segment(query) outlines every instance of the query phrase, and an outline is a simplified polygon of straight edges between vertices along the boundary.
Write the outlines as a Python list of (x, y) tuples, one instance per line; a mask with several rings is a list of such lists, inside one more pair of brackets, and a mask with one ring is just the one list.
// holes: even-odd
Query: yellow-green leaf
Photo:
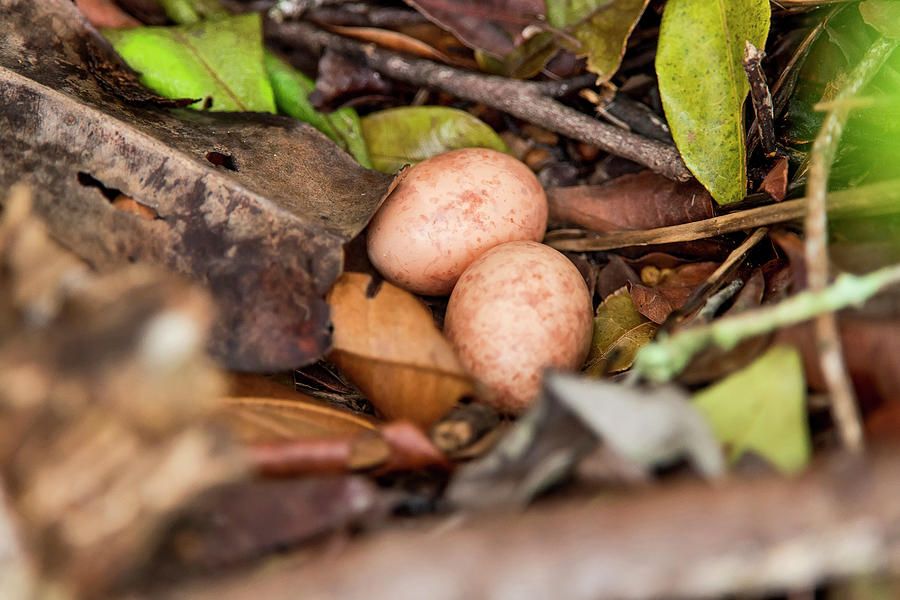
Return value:
[(584, 371), (591, 376), (602, 376), (624, 370), (630, 367), (639, 349), (650, 342), (659, 326), (640, 314), (626, 288), (622, 287), (607, 297), (597, 308), (593, 323), (593, 335), (591, 347)]
[(865, 22), (874, 28), (884, 36), (896, 39), (900, 39), (900, 3), (896, 0), (867, 0), (859, 4), (859, 9)]
[(741, 64), (746, 40), (758, 47), (764, 47), (769, 27), (770, 13), (769, 0), (669, 0), (665, 7), (660, 30), (656, 64), (661, 98), (673, 137), (685, 163), (718, 203), (723, 204), (739, 201), (745, 196), (747, 184), (743, 113), (743, 106), (749, 87)]
[(782, 471), (790, 473), (802, 469), (807, 463), (810, 453), (810, 443), (805, 405), (806, 387), (801, 359), (796, 349), (786, 346), (775, 346), (747, 367), (695, 395), (695, 405), (706, 417), (719, 440), (727, 446), (730, 459), (735, 462), (746, 451), (752, 451), (765, 458)]
[(273, 92), (263, 62), (263, 52), (261, 22), (258, 14), (249, 14), (218, 20), (173, 27), (147, 27), (124, 30), (104, 30), (104, 34), (127, 63), (140, 74), (142, 83), (162, 96), (170, 98), (203, 98), (192, 107), (199, 108), (206, 106), (213, 111), (245, 111), (274, 113), (276, 109)]
[(415, 164), (433, 156), (455, 149), (479, 147), (508, 152), (506, 145), (493, 129), (472, 115), (462, 110), (437, 106), (392, 108), (371, 114), (361, 119), (362, 131), (374, 168), (383, 172), (392, 173), (407, 164)]
[(571, 48), (578, 56), (587, 56), (587, 66), (590, 71), (597, 73), (600, 80), (605, 81), (612, 77), (618, 68), (625, 50), (627, 39), (641, 15), (649, 0), (546, 0), (547, 16), (548, 23), (555, 28), (567, 31), (579, 43)]

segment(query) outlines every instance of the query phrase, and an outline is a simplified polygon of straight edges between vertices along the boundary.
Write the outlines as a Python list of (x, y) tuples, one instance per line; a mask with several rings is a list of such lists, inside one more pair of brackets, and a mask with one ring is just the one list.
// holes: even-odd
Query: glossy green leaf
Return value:
[(274, 96), (263, 62), (261, 22), (258, 14), (248, 14), (224, 19), (174, 27), (148, 27), (125, 30), (104, 30), (104, 34), (127, 63), (140, 74), (142, 83), (162, 96), (173, 98), (203, 98), (191, 107), (200, 108), (206, 106), (213, 111), (232, 111), (275, 112)]
[(891, 38), (900, 39), (900, 3), (896, 0), (867, 0), (859, 4), (859, 9), (865, 22), (883, 35)]
[(344, 108), (329, 114), (324, 114), (316, 110), (307, 98), (314, 88), (314, 81), (295, 69), (291, 65), (267, 51), (264, 55), (264, 61), (271, 83), (279, 112), (310, 124), (326, 135), (348, 152), (363, 166), (371, 169), (372, 165), (361, 130), (359, 117), (353, 108)]
[(625, 50), (627, 39), (650, 0), (546, 0), (547, 16), (548, 23), (554, 28), (566, 31), (577, 41), (577, 45), (572, 45), (571, 49), (581, 56), (586, 56), (588, 69), (597, 74), (600, 81), (605, 81), (612, 77), (618, 68)]
[(769, 0), (669, 0), (665, 7), (660, 30), (656, 66), (662, 102), (674, 140), (687, 166), (720, 204), (735, 202), (744, 198), (747, 188), (743, 108), (749, 87), (742, 65), (746, 39), (760, 48), (764, 47), (769, 27), (770, 11)]
[(805, 403), (806, 391), (803, 368), (799, 354), (793, 347), (775, 346), (747, 367), (695, 395), (695, 406), (706, 417), (719, 440), (727, 446), (730, 459), (735, 462), (746, 451), (752, 451), (765, 458), (782, 471), (790, 473), (802, 469), (810, 457), (810, 444)]
[(459, 148), (479, 147), (508, 152), (506, 145), (493, 129), (483, 122), (465, 111), (446, 107), (432, 106), (392, 108), (371, 114), (361, 119), (362, 132), (375, 170), (391, 173), (408, 164), (415, 164), (435, 155)]
[(630, 367), (639, 349), (651, 341), (659, 326), (639, 313), (627, 289), (623, 287), (605, 298), (597, 308), (593, 322), (593, 334), (590, 352), (585, 364), (584, 373), (598, 377), (624, 370)]

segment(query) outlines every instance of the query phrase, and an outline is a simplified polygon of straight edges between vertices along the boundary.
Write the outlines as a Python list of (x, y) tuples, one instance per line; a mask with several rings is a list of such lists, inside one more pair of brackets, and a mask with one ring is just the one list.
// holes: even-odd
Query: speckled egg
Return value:
[(452, 151), (431, 158), (412, 167), (372, 220), (367, 233), (367, 250), (371, 262), (386, 279), (410, 291), (425, 295), (447, 295), (468, 265), (485, 251), (501, 243), (517, 240), (541, 240), (545, 232), (548, 208), (545, 194), (538, 180), (528, 167), (513, 157), (494, 150), (472, 148)]
[(573, 369), (580, 367), (588, 352), (592, 334), (592, 302), (586, 285), (578, 269), (562, 254), (546, 245), (534, 242), (509, 242), (491, 249), (474, 261), (459, 279), (449, 300), (445, 320), (445, 334), (456, 350), (463, 365), (491, 390), (493, 397), (486, 399), (502, 412), (516, 414), (527, 408), (539, 395), (542, 373), (546, 368)]

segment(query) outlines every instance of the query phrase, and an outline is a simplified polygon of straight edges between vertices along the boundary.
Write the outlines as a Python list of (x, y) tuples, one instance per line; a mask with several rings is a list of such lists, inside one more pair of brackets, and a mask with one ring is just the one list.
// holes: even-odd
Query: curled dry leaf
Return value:
[(593, 231), (606, 232), (646, 229), (680, 224), (714, 217), (712, 198), (704, 188), (694, 181), (685, 183), (676, 182), (650, 171), (645, 171), (635, 174), (628, 174), (599, 185), (553, 188), (547, 190), (550, 221), (578, 225)]
[(593, 323), (593, 335), (590, 352), (585, 364), (584, 371), (592, 376), (600, 376), (625, 370), (631, 366), (638, 351), (652, 339), (659, 325), (639, 313), (625, 286), (608, 296), (597, 308)]
[(375, 408), (388, 419), (406, 419), (426, 429), (454, 407), (459, 399), (474, 393), (473, 383), (462, 367), (449, 344), (435, 325), (431, 313), (415, 296), (384, 281), (372, 297), (367, 294), (372, 279), (367, 275), (356, 273), (344, 273), (328, 295), (334, 326), (333, 349), (329, 357), (366, 395)]
[[(21, 177), (33, 185), (36, 210), (46, 218), (48, 227), (60, 242), (99, 268), (135, 261), (157, 264), (199, 282), (211, 292), (221, 311), (209, 343), (214, 354), (234, 369), (271, 371), (296, 367), (317, 360), (329, 346), (328, 309), (322, 297), (341, 271), (343, 244), (361, 230), (388, 190), (392, 177), (363, 169), (313, 128), (290, 119), (269, 115), (175, 112), (124, 105), (100, 86), (85, 66), (85, 45), (109, 48), (68, 0), (0, 0), (0, 39), (7, 40), (0, 48), (0, 129), (7, 133), (0, 151), (0, 188), (6, 189)], [(113, 206), (108, 199), (116, 190), (157, 212), (158, 218), (147, 220)], [(110, 64), (117, 64), (115, 55), (98, 50)]]
[(355, 27), (332, 25), (327, 28), (338, 34), (364, 41), (371, 42), (389, 49), (449, 64), (455, 64), (451, 58), (425, 42), (400, 32), (372, 27)]
[(671, 269), (644, 268), (641, 273), (642, 280), (649, 285), (635, 283), (630, 286), (631, 297), (639, 312), (655, 323), (663, 323), (670, 314), (681, 307), (697, 287), (707, 279), (719, 265), (714, 262), (690, 263)]

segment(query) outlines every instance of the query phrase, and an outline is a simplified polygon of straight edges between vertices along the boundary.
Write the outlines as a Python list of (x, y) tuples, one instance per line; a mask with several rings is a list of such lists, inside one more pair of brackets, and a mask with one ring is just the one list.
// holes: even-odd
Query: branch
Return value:
[[(897, 41), (881, 38), (872, 44), (860, 62), (852, 71), (834, 100), (811, 150), (807, 195), (808, 200), (805, 224), (805, 252), (810, 290), (814, 292), (825, 289), (828, 280), (827, 223), (826, 195), (829, 175), (850, 109), (846, 101), (855, 96), (879, 70), (898, 45)], [(821, 368), (830, 395), (833, 414), (844, 445), (853, 451), (862, 448), (862, 429), (854, 392), (843, 358), (841, 343), (835, 316), (832, 312), (816, 318), (815, 329)]]
[(595, 145), (607, 152), (629, 159), (669, 178), (684, 181), (692, 178), (675, 147), (625, 131), (597, 120), (555, 100), (552, 96), (560, 94), (559, 85), (517, 80), (474, 73), (418, 58), (412, 57), (330, 33), (303, 22), (268, 24), (266, 34), (284, 43), (301, 46), (313, 53), (321, 52), (326, 47), (359, 60), (367, 66), (392, 78), (418, 86), (434, 88), (467, 100), (484, 104), (574, 139)]
[(263, 569), (219, 577), (152, 597), (168, 600), (289, 600), (298, 596), (342, 600), (359, 599), (466, 598), (535, 600), (545, 598), (616, 598), (639, 600), (664, 597), (699, 598), (759, 596), (811, 589), (826, 580), (900, 568), (900, 503), (900, 460), (895, 452), (881, 452), (866, 462), (837, 456), (801, 478), (786, 479), (773, 477), (731, 481), (717, 487), (697, 482), (559, 503), (523, 514), (495, 514), (445, 521), (432, 527), (370, 535), (345, 549)]

